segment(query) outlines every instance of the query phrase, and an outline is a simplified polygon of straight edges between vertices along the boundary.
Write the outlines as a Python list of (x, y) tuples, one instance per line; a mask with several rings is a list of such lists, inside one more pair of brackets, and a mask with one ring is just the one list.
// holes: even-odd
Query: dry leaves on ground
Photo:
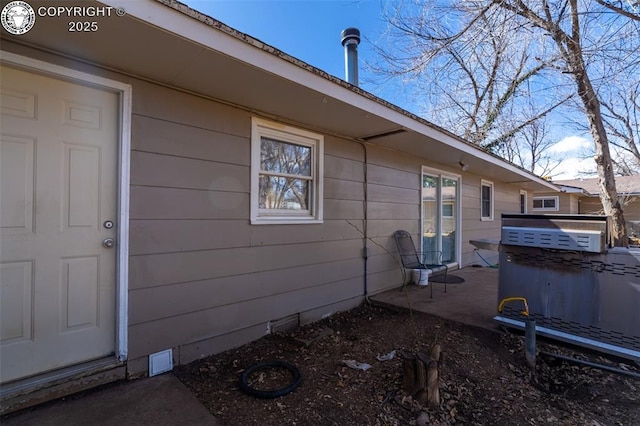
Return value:
[[(539, 356), (535, 374), (528, 369), (524, 360), (522, 336), (503, 331), (494, 332), (465, 326), (423, 314), (373, 307), (366, 305), (287, 333), (271, 335), (245, 346), (206, 358), (176, 369), (176, 374), (212, 413), (225, 425), (451, 425), (455, 424), (474, 425), (640, 425), (640, 380)], [(428, 410), (402, 393), (402, 360), (397, 356), (381, 362), (376, 358), (394, 351), (427, 351), (437, 342), (444, 350), (444, 362), (440, 370), (440, 409)], [(238, 378), (245, 369), (259, 361), (268, 359), (284, 360), (298, 367), (303, 377), (302, 383), (293, 393), (274, 399), (258, 399), (239, 391)], [(539, 341), (538, 348), (575, 357), (585, 357), (640, 372), (627, 362)], [(367, 371), (346, 366), (345, 359), (372, 365)]]

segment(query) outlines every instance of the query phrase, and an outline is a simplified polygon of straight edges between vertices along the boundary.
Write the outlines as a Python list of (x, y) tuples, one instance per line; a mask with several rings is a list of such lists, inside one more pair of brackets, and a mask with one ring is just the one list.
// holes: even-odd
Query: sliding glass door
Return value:
[(427, 256), (426, 262), (436, 261), (436, 256), (442, 255), (441, 261), (449, 264), (458, 262), (459, 246), (458, 229), (460, 225), (459, 191), (460, 183), (460, 176), (444, 174), (436, 170), (424, 168), (422, 180), (422, 245), (423, 251)]

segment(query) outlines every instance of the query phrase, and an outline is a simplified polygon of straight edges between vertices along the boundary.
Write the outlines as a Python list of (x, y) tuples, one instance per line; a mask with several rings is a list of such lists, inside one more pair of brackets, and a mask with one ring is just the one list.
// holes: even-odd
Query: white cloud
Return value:
[(593, 142), (583, 137), (577, 136), (569, 136), (564, 138), (555, 144), (549, 147), (549, 151), (554, 154), (565, 153), (573, 152), (574, 153), (580, 152), (587, 149), (591, 149), (593, 145)]
[(581, 177), (589, 177), (596, 174), (596, 165), (593, 158), (585, 158), (569, 157), (563, 159), (560, 163), (557, 168), (553, 170), (552, 175), (554, 180), (558, 180), (575, 179)]
[(547, 148), (546, 154), (553, 160), (558, 162), (558, 166), (554, 168), (550, 175), (554, 180), (575, 179), (581, 177), (588, 177), (596, 174), (596, 169), (592, 154), (593, 150), (593, 142), (587, 138), (573, 135), (565, 137), (555, 144)]

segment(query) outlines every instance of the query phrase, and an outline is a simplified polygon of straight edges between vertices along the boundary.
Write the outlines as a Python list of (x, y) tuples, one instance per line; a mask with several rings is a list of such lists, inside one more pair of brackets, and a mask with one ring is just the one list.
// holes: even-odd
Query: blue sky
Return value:
[[(385, 86), (373, 83), (367, 72), (366, 63), (373, 63), (377, 60), (372, 46), (382, 41), (387, 25), (383, 14), (395, 5), (393, 0), (180, 0), (185, 4), (226, 24), (333, 75), (344, 79), (344, 50), (340, 42), (340, 32), (347, 27), (357, 27), (361, 33), (361, 42), (358, 49), (360, 68), (360, 87), (413, 113), (420, 114), (419, 106), (412, 104), (410, 96), (403, 92), (406, 86), (392, 83)], [(593, 169), (593, 159), (584, 160), (577, 157), (593, 143), (581, 136), (563, 134), (551, 153), (562, 162), (561, 168), (555, 170), (555, 179), (569, 179), (575, 177), (579, 171)]]
[(360, 87), (409, 111), (417, 112), (417, 108), (398, 95), (395, 89), (373, 85), (367, 77), (366, 62), (375, 60), (372, 45), (381, 39), (382, 34), (386, 28), (386, 23), (383, 17), (384, 10), (392, 4), (387, 0), (244, 0), (226, 1), (218, 0), (182, 0), (187, 5), (255, 38), (260, 40), (337, 77), (344, 79), (344, 50), (340, 42), (340, 32), (349, 27), (357, 27), (361, 33), (361, 42), (358, 48), (360, 79)]
[[(363, 37), (376, 37), (384, 30), (385, 24), (382, 17), (383, 0), (264, 0), (260, 1), (250, 0), (223, 1), (217, 0), (182, 0), (189, 6), (210, 16), (234, 28), (250, 35), (291, 55), (340, 78), (344, 78), (344, 63), (343, 48), (340, 43), (340, 32), (347, 27), (358, 27)], [(358, 48), (360, 58), (371, 56), (371, 43), (364, 39)]]

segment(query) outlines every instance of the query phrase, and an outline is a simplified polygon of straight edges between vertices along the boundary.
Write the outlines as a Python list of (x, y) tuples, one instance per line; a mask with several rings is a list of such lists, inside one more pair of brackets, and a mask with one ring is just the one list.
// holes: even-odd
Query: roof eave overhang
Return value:
[[(487, 178), (516, 185), (521, 188), (534, 191), (560, 191), (557, 186), (470, 144), (447, 131), (344, 81), (292, 57), (256, 39), (239, 32), (178, 2), (169, 0), (103, 0), (99, 3), (91, 0), (78, 0), (89, 5), (105, 5), (126, 10), (126, 16), (103, 21), (99, 32), (82, 38), (68, 32), (66, 27), (46, 28), (44, 18), (23, 38), (2, 36), (16, 42), (48, 50), (106, 68), (236, 105), (268, 118), (293, 123), (328, 134), (378, 145), (440, 164), (446, 169), (458, 171), (461, 160), (469, 166), (469, 171)], [(32, 0), (32, 5), (41, 0)]]
[[(424, 142), (436, 141), (448, 148), (444, 152), (451, 152), (446, 161), (448, 166), (458, 167), (461, 161), (470, 166), (470, 170), (480, 174), (532, 190), (544, 188), (548, 190), (559, 191), (557, 186), (471, 144), (449, 132), (376, 96), (282, 52), (256, 39), (235, 30), (181, 3), (171, 0), (155, 0), (191, 18), (214, 27), (237, 39), (251, 49), (240, 49), (233, 40), (227, 49), (219, 45), (208, 45), (213, 49), (223, 48), (222, 53), (236, 55), (237, 59), (275, 74), (284, 76), (301, 85), (307, 85), (314, 90), (341, 102), (344, 107), (357, 109), (364, 113), (364, 119), (358, 133), (345, 136), (372, 141), (376, 144), (407, 153), (425, 158), (433, 157), (433, 151), (425, 148)], [(379, 133), (386, 136), (373, 138), (376, 134), (361, 131), (374, 121), (373, 115), (395, 124)], [(256, 48), (268, 54), (264, 61), (257, 59)], [(411, 139), (412, 143), (400, 145), (393, 142), (397, 139)], [(207, 42), (200, 36), (193, 35), (192, 40), (199, 43)], [(124, 5), (127, 0), (105, 0), (106, 4), (112, 2)], [(172, 22), (174, 31), (178, 31), (182, 26), (176, 22)], [(404, 138), (398, 138), (402, 133), (406, 133)], [(482, 163), (490, 163), (489, 169)], [(444, 163), (439, 158), (436, 162)], [(309, 78), (309, 72), (314, 76)]]

